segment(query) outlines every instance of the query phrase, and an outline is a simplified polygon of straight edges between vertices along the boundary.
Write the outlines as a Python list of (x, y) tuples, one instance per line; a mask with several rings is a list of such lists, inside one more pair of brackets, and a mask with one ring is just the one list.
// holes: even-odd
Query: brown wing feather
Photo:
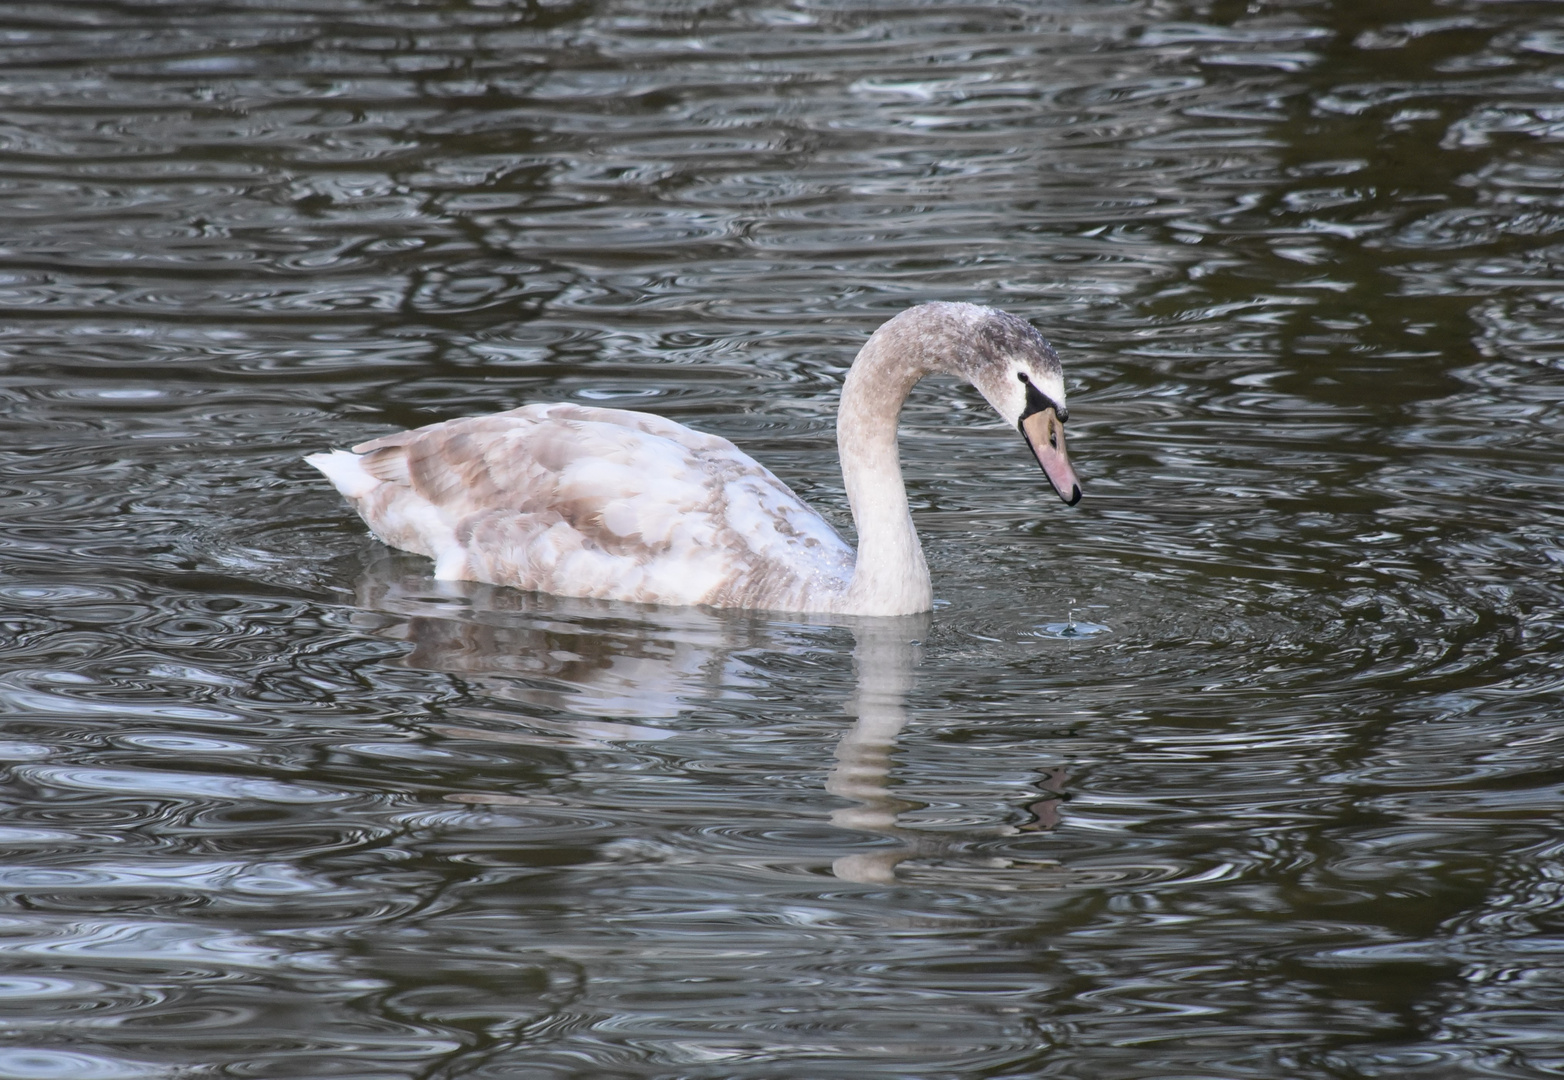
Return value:
[[(650, 414), (553, 404), (451, 421), (371, 440), (354, 447), (364, 466), (385, 485), (358, 502), (360, 511), (389, 543), (436, 557), (441, 576), (470, 578), (563, 594), (667, 602), (762, 606), (746, 598), (757, 590), (783, 597), (841, 575), (850, 564), (851, 551), (788, 489), (729, 442)], [(754, 514), (747, 515), (745, 531), (733, 529), (727, 499), (740, 488), (766, 491), (765, 504), (792, 508), (775, 516), (784, 527), (788, 513), (806, 515), (819, 539), (795, 536), (789, 527), (754, 531)], [(822, 543), (836, 553), (813, 570), (801, 571), (782, 548), (808, 556), (823, 554)]]

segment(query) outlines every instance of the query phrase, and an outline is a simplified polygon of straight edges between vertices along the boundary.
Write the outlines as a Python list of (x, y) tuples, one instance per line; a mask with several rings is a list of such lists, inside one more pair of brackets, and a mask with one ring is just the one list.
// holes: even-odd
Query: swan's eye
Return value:
[(1017, 372), (1017, 377), (1019, 382), (1026, 383), (1030, 382), (1027, 375), (1023, 372)]

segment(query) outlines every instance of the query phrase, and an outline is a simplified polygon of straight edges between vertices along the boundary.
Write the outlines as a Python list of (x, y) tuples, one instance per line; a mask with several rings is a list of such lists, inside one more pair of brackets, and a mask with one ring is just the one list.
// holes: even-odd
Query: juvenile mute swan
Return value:
[(1073, 506), (1082, 495), (1066, 452), (1063, 426), (1067, 416), (1061, 361), (1029, 323), (1002, 311), (963, 303), (930, 303), (904, 311), (881, 326), (859, 352), (844, 383), (836, 428), (841, 466), (860, 543), (857, 552), (775, 476), (728, 441), (651, 414), (568, 404), (531, 405), (498, 414), (447, 421), (305, 458), (332, 481), (384, 543), (433, 558), (437, 578), (487, 582), (560, 595), (670, 604), (883, 616), (919, 613), (933, 606), (928, 569), (910, 516), (896, 445), (898, 414), (914, 383), (930, 373), (950, 373), (973, 383), (1007, 424), (1018, 428), (1060, 498)]

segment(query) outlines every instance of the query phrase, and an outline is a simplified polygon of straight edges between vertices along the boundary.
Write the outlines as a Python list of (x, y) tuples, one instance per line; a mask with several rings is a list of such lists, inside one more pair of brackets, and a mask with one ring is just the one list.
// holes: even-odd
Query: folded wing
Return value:
[(385, 437), (307, 459), (331, 479), (382, 541), (435, 559), (437, 577), (482, 581), (563, 595), (664, 603), (823, 611), (851, 578), (853, 553), (828, 524), (769, 472), (729, 442), (647, 413), (557, 404), (528, 406), (500, 414), (455, 420)]

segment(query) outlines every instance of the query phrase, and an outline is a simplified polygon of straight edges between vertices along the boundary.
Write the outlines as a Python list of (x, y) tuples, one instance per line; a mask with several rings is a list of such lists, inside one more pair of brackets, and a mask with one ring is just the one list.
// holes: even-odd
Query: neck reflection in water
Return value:
[[(763, 817), (777, 801), (732, 788), (732, 772), (706, 763), (714, 733), (732, 754), (735, 740), (750, 740), (771, 777), (790, 765), (813, 770), (822, 762), (818, 755), (804, 757), (786, 743), (803, 738), (812, 750), (837, 740), (823, 790), (847, 803), (830, 810), (829, 823), (847, 834), (810, 852), (794, 851), (796, 862), (828, 865), (838, 879), (863, 884), (894, 883), (900, 863), (925, 859), (970, 870), (1011, 868), (1011, 862), (964, 852), (982, 838), (1055, 828), (1069, 773), (1059, 768), (1039, 775), (1034, 785), (1006, 793), (1019, 802), (1019, 823), (923, 830), (903, 822), (929, 805), (893, 794), (897, 743), (907, 725), (922, 645), (933, 625), (930, 614), (878, 619), (822, 615), (795, 622), (734, 612), (639, 606), (547, 596), (475, 583), (436, 581), (420, 559), (381, 552), (357, 582), (355, 623), (382, 637), (407, 642), (404, 667), (449, 675), (454, 695), (439, 721), (423, 725), (432, 736), (579, 753), (662, 743), (643, 766), (677, 782), (700, 781), (701, 790), (682, 788), (688, 804), (710, 803), (714, 816), (738, 804)], [(449, 792), (451, 802), (510, 805), (560, 801), (560, 787), (546, 791)], [(811, 695), (775, 700), (801, 662)], [(852, 664), (841, 663), (842, 630), (851, 633)], [(736, 826), (731, 820), (716, 820), (705, 831), (716, 834)], [(602, 801), (589, 790), (579, 791), (583, 805)], [(515, 779), (493, 775), (488, 782), (499, 785)], [(980, 752), (957, 744), (951, 753)]]
[[(826, 778), (826, 791), (855, 804), (832, 811), (830, 821), (840, 828), (879, 834), (897, 841), (895, 845), (842, 856), (833, 861), (832, 871), (843, 880), (869, 884), (894, 883), (898, 864), (915, 858), (959, 859), (961, 846), (978, 837), (1051, 829), (1057, 825), (1067, 772), (1056, 769), (1043, 776), (1035, 789), (1024, 792), (1028, 815), (1022, 825), (998, 825), (985, 830), (968, 829), (958, 833), (921, 831), (899, 826), (899, 816), (924, 809), (925, 804), (894, 796), (891, 781), (897, 740), (909, 721), (908, 699), (912, 691), (921, 643), (931, 630), (932, 616), (921, 614), (907, 617), (853, 620), (850, 624), (856, 639), (853, 657), (857, 685), (848, 709), (856, 718), (835, 749), (836, 764)], [(984, 858), (985, 865), (1008, 868), (1012, 860)], [(958, 747), (951, 752), (970, 752)]]

